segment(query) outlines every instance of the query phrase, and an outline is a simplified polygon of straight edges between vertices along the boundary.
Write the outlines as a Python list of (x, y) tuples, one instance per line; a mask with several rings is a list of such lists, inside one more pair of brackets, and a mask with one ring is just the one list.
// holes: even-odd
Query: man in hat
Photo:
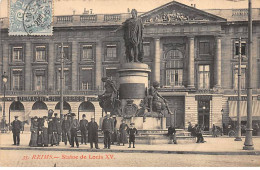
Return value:
[(136, 124), (132, 123), (131, 122), (130, 127), (128, 130), (129, 138), (129, 147), (127, 148), (131, 148), (131, 143), (133, 143), (133, 148), (135, 148), (135, 136), (138, 132), (136, 128), (133, 126)]
[(82, 145), (84, 143), (86, 146), (87, 142), (86, 138), (87, 132), (88, 121), (86, 119), (86, 115), (84, 113), (82, 116), (82, 120), (80, 120), (80, 124), (81, 138), (81, 143)]
[(96, 122), (95, 123), (95, 118), (93, 117), (91, 117), (91, 122), (89, 122), (87, 129), (88, 127), (88, 141), (89, 139), (91, 149), (93, 149), (93, 143), (95, 143), (95, 148), (98, 149), (99, 149), (98, 146), (98, 126)]
[(76, 143), (78, 149), (79, 147), (79, 145), (77, 137), (77, 132), (79, 129), (79, 122), (76, 118), (76, 117), (75, 113), (71, 113), (72, 118), (71, 123), (70, 129), (71, 133), (71, 147), (74, 147), (74, 140)]
[(116, 141), (117, 143), (117, 132), (116, 128), (117, 122), (116, 115), (113, 115), (112, 117), (113, 125), (113, 129), (114, 129), (111, 135), (111, 142), (113, 146)]
[(70, 146), (71, 144), (71, 135), (70, 130), (71, 122), (68, 118), (68, 117), (67, 113), (65, 116), (64, 114), (64, 120), (62, 122), (62, 140), (65, 144), (66, 145), (67, 145), (67, 141), (69, 141)]
[(102, 130), (104, 134), (104, 149), (108, 148), (109, 149), (110, 149), (111, 141), (111, 133), (113, 132), (114, 128), (113, 121), (110, 117), (110, 114), (107, 114), (104, 119), (102, 125)]
[(16, 145), (19, 146), (20, 142), (20, 132), (22, 128), (22, 123), (19, 119), (18, 121), (18, 116), (15, 116), (15, 120), (11, 123), (13, 136), (13, 140), (14, 144), (12, 145)]

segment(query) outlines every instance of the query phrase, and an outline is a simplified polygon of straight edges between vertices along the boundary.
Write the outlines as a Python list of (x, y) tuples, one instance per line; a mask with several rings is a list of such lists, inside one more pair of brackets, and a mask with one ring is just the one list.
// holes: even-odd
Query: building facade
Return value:
[[(241, 36), (242, 72), (241, 76), (242, 96), (241, 108), (242, 120), (245, 120), (246, 112), (246, 92), (247, 46), (248, 42), (247, 35), (247, 9), (200, 10), (174, 1), (139, 15), (142, 19), (144, 24), (144, 63), (148, 64), (152, 71), (148, 78), (150, 84), (154, 81), (159, 81), (161, 86), (160, 93), (168, 100), (170, 109), (175, 113), (174, 121), (177, 128), (187, 128), (188, 122), (204, 125), (206, 130), (210, 129), (213, 124), (220, 126), (224, 123), (226, 124), (236, 116), (239, 42)], [(120, 63), (125, 62), (125, 50), (122, 30), (113, 33), (127, 18), (131, 17), (131, 13), (121, 14), (86, 14), (80, 15), (57, 16), (53, 17), (53, 36), (8, 36), (8, 18), (1, 18), (0, 74), (8, 74), (8, 81), (6, 85), (5, 112), (7, 122), (13, 121), (15, 115), (19, 115), (21, 120), (28, 120), (33, 116), (45, 116), (50, 108), (59, 113), (61, 61), (60, 63), (62, 43), (64, 48), (65, 66), (64, 70), (65, 80), (64, 105), (65, 113), (69, 111), (76, 113), (80, 117), (84, 112), (89, 120), (93, 114), (98, 122), (103, 114), (96, 97), (103, 92), (103, 84), (100, 79), (104, 76), (108, 76), (117, 84), (117, 71), (120, 67)], [(253, 9), (253, 72), (252, 76), (253, 86), (253, 120), (260, 120), (260, 38), (260, 9)], [(0, 107), (3, 111), (3, 82), (1, 82)], [(166, 115), (167, 127), (170, 123), (170, 115)]]

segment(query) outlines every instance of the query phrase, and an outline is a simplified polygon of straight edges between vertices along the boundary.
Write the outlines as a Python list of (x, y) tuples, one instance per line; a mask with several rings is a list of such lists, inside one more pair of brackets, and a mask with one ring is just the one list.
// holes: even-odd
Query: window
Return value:
[(12, 61), (15, 62), (19, 62), (23, 61), (23, 47), (21, 46), (16, 46), (18, 47), (13, 47), (12, 50)]
[(93, 49), (92, 45), (83, 45), (82, 48), (82, 60), (92, 60), (93, 58)]
[(46, 47), (44, 46), (36, 46), (35, 49), (35, 61), (46, 61)]
[(93, 89), (93, 85), (92, 72), (92, 68), (82, 68), (80, 78), (80, 89), (83, 90), (89, 90)]
[(106, 77), (110, 78), (114, 83), (116, 86), (117, 82), (117, 68), (106, 68)]
[[(70, 46), (68, 45), (63, 45), (64, 59), (66, 60), (70, 60), (71, 59)], [(62, 50), (62, 46), (60, 45), (58, 45), (57, 54), (57, 60), (58, 62), (61, 58), (62, 52), (61, 54)]]
[(199, 45), (199, 54), (210, 54), (210, 43), (208, 42), (200, 42)]
[(22, 69), (13, 69), (12, 74), (13, 74), (12, 79), (12, 90), (23, 90), (23, 74)]
[(34, 79), (35, 85), (35, 90), (40, 91), (45, 90), (45, 70), (36, 70), (35, 77), (35, 81)]
[(149, 57), (150, 55), (150, 43), (148, 42), (144, 42), (143, 45), (144, 55), (145, 57)]
[[(247, 42), (243, 41), (241, 43), (241, 55), (244, 56), (246, 55), (246, 43)], [(235, 55), (239, 55), (239, 41), (236, 41), (235, 44)]]
[(106, 48), (106, 57), (109, 59), (113, 59), (117, 58), (117, 46), (115, 45), (107, 45)]
[(181, 51), (177, 50), (171, 50), (167, 52), (165, 59), (165, 74), (166, 80), (165, 85), (168, 86), (175, 87), (182, 86), (183, 84), (183, 55)]
[[(246, 87), (246, 65), (241, 65), (241, 89), (245, 89)], [(238, 65), (235, 65), (234, 74), (234, 89), (238, 89)]]
[(199, 84), (198, 82), (199, 86), (199, 89), (209, 89), (210, 87), (210, 66), (208, 65), (199, 65)]
[[(70, 73), (68, 68), (64, 68), (64, 81), (65, 83), (64, 90), (71, 90), (71, 80)], [(56, 80), (56, 89), (59, 90), (60, 90), (61, 81), (60, 76), (61, 70), (59, 69), (57, 73)]]

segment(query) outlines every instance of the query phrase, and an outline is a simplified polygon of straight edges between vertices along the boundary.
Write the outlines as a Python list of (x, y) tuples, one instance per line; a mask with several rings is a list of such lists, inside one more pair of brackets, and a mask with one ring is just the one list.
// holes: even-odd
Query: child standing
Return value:
[(132, 123), (131, 122), (130, 127), (128, 130), (129, 138), (129, 147), (127, 148), (131, 148), (131, 143), (133, 143), (133, 148), (135, 148), (135, 136), (138, 132), (136, 128), (133, 126), (136, 124)]

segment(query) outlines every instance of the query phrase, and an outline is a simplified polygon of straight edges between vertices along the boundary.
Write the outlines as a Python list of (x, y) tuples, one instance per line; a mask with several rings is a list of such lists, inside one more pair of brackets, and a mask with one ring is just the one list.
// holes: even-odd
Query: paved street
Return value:
[[(0, 166), (42, 166), (40, 167), (49, 166), (54, 166), (55, 163), (57, 167), (66, 166), (77, 166), (81, 167), (85, 166), (87, 167), (110, 166), (170, 166), (168, 167), (175, 166), (208, 166), (212, 167), (219, 166), (229, 166), (227, 167), (236, 166), (260, 166), (260, 156), (256, 156), (224, 155), (195, 155), (187, 154), (183, 155), (179, 154), (167, 154), (137, 153), (104, 153), (82, 152), (78, 152), (68, 151), (64, 152), (56, 151), (4, 151), (0, 150)], [(82, 155), (87, 157), (81, 157)]]

